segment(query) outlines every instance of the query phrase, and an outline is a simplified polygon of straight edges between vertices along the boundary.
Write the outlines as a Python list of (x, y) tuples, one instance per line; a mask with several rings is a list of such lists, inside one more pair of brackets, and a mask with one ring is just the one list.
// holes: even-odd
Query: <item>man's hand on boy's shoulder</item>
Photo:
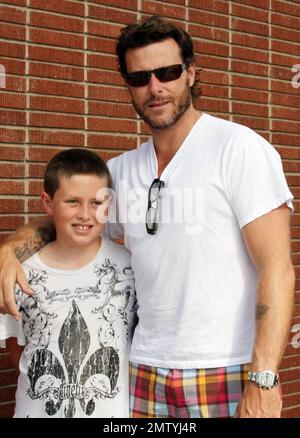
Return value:
[(15, 300), (15, 287), (17, 283), (24, 292), (30, 294), (31, 291), (21, 264), (17, 259), (13, 250), (8, 244), (0, 246), (0, 313), (8, 313), (14, 316), (17, 320), (20, 318), (20, 314), (17, 308)]

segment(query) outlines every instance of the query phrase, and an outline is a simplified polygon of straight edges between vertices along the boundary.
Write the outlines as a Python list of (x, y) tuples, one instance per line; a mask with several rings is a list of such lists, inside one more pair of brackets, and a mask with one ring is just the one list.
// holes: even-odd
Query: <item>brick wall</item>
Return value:
[[(146, 15), (159, 13), (181, 24), (193, 35), (204, 95), (197, 103), (197, 107), (212, 114), (248, 125), (269, 140), (281, 154), (289, 184), (296, 198), (295, 205), (296, 212), (292, 219), (293, 254), (298, 278), (293, 328), (282, 364), (282, 374), (285, 417), (300, 417), (300, 349), (300, 340), (296, 332), (300, 330), (300, 199), (300, 80), (292, 70), (293, 65), (300, 64), (300, 1), (260, 0), (223, 1), (219, 0), (86, 0), (0, 0), (0, 242), (15, 228), (41, 212), (39, 196), (45, 162), (57, 151), (70, 146), (91, 147), (106, 159), (129, 149), (137, 147), (149, 132), (143, 122), (139, 121), (131, 107), (129, 95), (118, 73), (114, 50), (114, 39), (122, 26)], [(15, 377), (5, 350), (0, 350), (0, 417), (12, 416), (15, 385)]]

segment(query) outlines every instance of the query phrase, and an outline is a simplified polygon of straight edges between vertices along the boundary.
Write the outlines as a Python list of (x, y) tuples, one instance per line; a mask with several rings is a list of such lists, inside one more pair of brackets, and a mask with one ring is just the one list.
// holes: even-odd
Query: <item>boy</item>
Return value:
[(44, 191), (41, 196), (46, 213), (51, 217), (56, 228), (56, 239), (24, 263), (27, 277), (34, 295), (28, 296), (17, 287), (15, 295), (23, 317), (18, 321), (8, 315), (2, 316), (0, 327), (0, 339), (8, 339), (7, 346), (15, 363), (20, 370), (16, 398), (15, 417), (128, 417), (128, 353), (133, 323), (135, 302), (133, 273), (130, 267), (129, 253), (121, 246), (101, 238), (100, 233), (104, 227), (104, 221), (98, 222), (99, 216), (103, 216), (108, 190), (111, 185), (111, 177), (105, 164), (96, 154), (84, 149), (71, 149), (59, 153), (51, 159), (46, 168), (44, 179)]

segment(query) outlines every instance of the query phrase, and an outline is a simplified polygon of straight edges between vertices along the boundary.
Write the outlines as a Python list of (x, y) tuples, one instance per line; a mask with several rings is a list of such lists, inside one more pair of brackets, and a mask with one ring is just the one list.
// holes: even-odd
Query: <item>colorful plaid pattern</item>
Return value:
[(232, 366), (225, 368), (201, 369), (177, 369), (159, 368), (143, 365), (138, 365), (130, 363), (130, 416), (134, 418), (210, 418), (233, 417), (238, 403), (241, 397), (249, 368), (249, 364)]

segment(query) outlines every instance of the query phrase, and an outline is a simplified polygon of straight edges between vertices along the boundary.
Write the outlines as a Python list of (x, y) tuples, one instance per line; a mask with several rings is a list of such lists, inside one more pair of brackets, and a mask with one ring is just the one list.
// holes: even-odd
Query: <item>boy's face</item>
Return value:
[[(46, 213), (53, 218), (56, 228), (57, 240), (71, 246), (79, 246), (86, 247), (86, 246), (98, 244), (99, 240), (99, 236), (105, 225), (96, 221), (97, 208), (105, 201), (105, 194), (107, 186), (107, 180), (105, 177), (101, 178), (95, 175), (74, 175), (70, 177), (61, 177), (59, 183), (59, 187), (52, 200), (47, 193), (43, 192), (42, 199)], [(96, 193), (100, 190), (101, 196), (96, 198)]]

